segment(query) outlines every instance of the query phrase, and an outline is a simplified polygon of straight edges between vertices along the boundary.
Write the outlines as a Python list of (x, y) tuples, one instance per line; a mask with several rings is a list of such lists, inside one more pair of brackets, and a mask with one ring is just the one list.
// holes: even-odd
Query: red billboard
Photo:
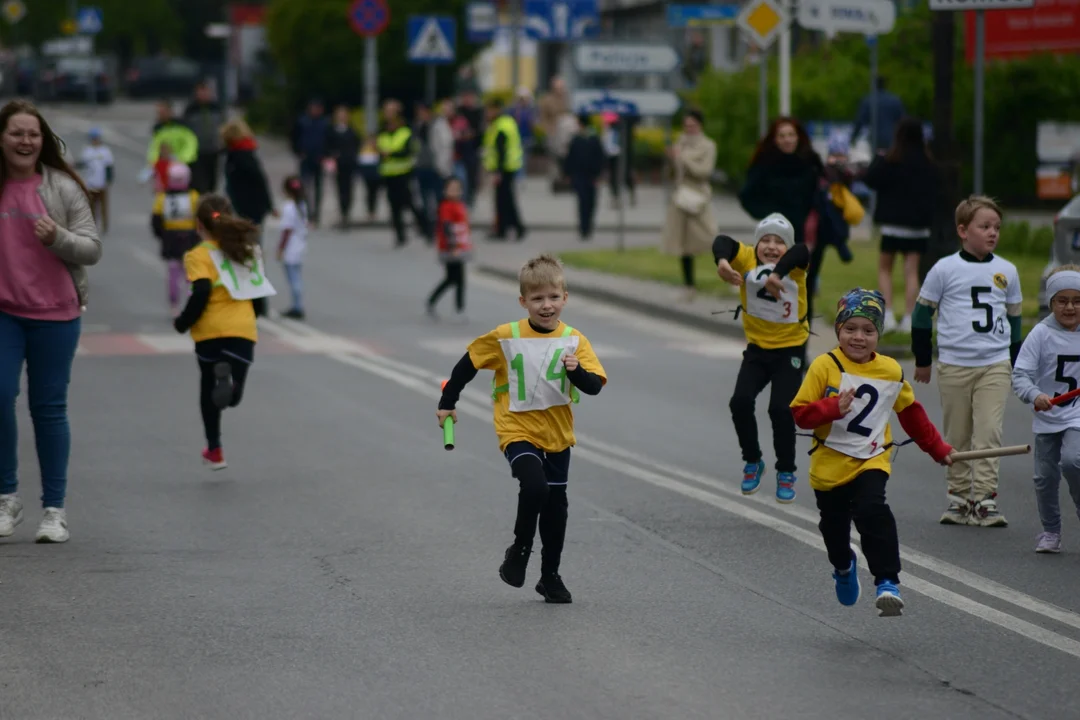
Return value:
[[(1034, 8), (1019, 10), (985, 10), (985, 46), (987, 58), (999, 58), (1022, 57), (1041, 52), (1060, 54), (1080, 53), (1080, 0), (1036, 0)], [(973, 62), (975, 47), (975, 11), (966, 13), (966, 56), (969, 63)]]

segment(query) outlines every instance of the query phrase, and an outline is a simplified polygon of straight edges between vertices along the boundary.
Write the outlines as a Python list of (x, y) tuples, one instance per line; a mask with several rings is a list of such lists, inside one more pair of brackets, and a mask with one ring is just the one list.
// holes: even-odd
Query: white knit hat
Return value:
[(779, 213), (773, 213), (765, 218), (758, 224), (755, 232), (754, 241), (755, 246), (765, 235), (774, 235), (780, 238), (788, 249), (792, 248), (795, 241), (794, 228), (788, 219), (783, 215)]

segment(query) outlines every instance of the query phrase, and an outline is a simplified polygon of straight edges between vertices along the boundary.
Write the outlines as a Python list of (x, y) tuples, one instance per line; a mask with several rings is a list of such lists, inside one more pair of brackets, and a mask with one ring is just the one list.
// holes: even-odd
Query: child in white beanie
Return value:
[(717, 236), (712, 244), (719, 278), (741, 288), (741, 307), (744, 330), (748, 343), (730, 403), (730, 407), (745, 464), (741, 489), (746, 496), (757, 492), (765, 469), (755, 417), (756, 398), (768, 384), (772, 384), (769, 413), (773, 428), (777, 476), (776, 500), (787, 504), (795, 500), (795, 426), (790, 407), (802, 381), (806, 344), (809, 332), (806, 278), (811, 253), (805, 244), (795, 244), (794, 227), (784, 215), (775, 213), (763, 219), (756, 228), (753, 246), (742, 244), (725, 235)]

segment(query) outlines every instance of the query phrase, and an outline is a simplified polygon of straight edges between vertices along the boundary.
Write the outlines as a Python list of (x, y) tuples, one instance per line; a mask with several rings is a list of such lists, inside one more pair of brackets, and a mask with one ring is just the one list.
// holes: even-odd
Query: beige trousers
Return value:
[[(944, 419), (943, 426), (945, 440), (957, 451), (977, 450), (1001, 446), (1004, 414), (1011, 387), (1011, 363), (1007, 360), (992, 365), (980, 367), (968, 367), (938, 363), (938, 382)], [(993, 458), (956, 463), (947, 468), (946, 474), (949, 494), (978, 501), (997, 492), (999, 476), (999, 459)]]

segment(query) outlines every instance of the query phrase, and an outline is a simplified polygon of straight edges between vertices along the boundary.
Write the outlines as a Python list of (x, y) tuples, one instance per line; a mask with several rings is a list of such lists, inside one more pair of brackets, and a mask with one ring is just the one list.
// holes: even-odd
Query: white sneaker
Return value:
[(883, 334), (887, 334), (897, 330), (898, 324), (891, 310), (886, 309), (883, 326)]
[(901, 320), (897, 328), (898, 332), (906, 334), (910, 334), (912, 330), (912, 319), (910, 315), (905, 315)]
[(8, 494), (6, 495), (0, 495), (0, 537), (8, 537), (14, 534), (16, 528), (23, 520), (23, 504), (15, 494)]
[(67, 527), (66, 513), (64, 509), (54, 508), (45, 508), (43, 517), (35, 538), (36, 543), (65, 543), (69, 538), (69, 533)]

